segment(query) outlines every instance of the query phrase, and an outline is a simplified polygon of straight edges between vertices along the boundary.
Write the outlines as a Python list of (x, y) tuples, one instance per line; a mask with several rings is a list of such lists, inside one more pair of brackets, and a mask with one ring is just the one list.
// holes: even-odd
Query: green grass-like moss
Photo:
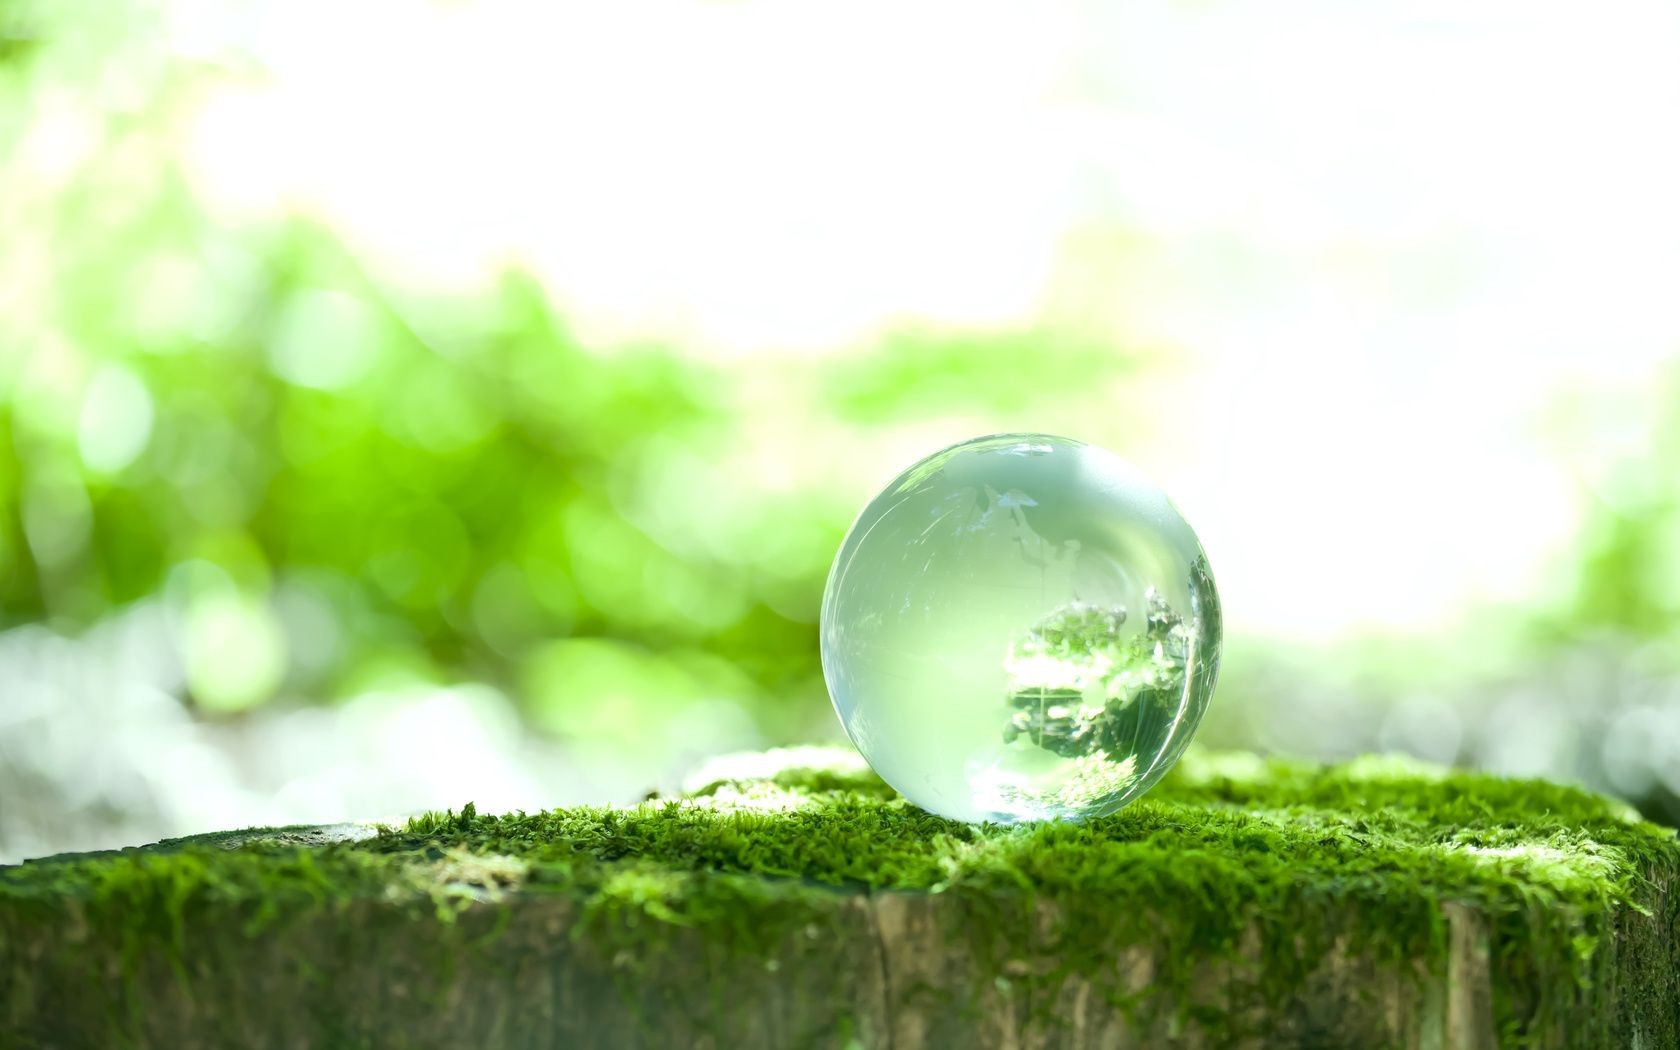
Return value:
[[(718, 770), (688, 795), (622, 808), (589, 807), (499, 816), (463, 811), (425, 815), (360, 841), (308, 846), (252, 834), (0, 869), (0, 948), (27, 923), (61, 921), (67, 909), (122, 944), (125, 955), (184, 950), (183, 928), (191, 916), (233, 916), (250, 936), (308, 909), (370, 898), (448, 921), (464, 907), (492, 908), (507, 894), (564, 894), (579, 902), (581, 919), (572, 934), (650, 958), (673, 926), (694, 929), (720, 952), (735, 956), (770, 955), (791, 933), (834, 921), (834, 891), (940, 893), (998, 941), (998, 959), (1027, 937), (1047, 903), (1061, 920), (1047, 952), (1056, 965), (1025, 978), (1051, 985), (1066, 974), (1102, 975), (1119, 945), (1162, 944), (1156, 983), (1186, 989), (1199, 962), (1234, 955), (1246, 938), (1264, 951), (1258, 982), (1268, 999), (1286, 999), (1338, 939), (1377, 959), (1443, 967), (1448, 947), (1443, 902), (1462, 902), (1487, 916), (1493, 949), (1496, 1020), (1506, 1041), (1572, 1021), (1586, 990), (1613, 979), (1607, 950), (1628, 914), (1652, 915), (1672, 932), (1675, 905), (1665, 891), (1680, 865), (1674, 832), (1641, 822), (1622, 804), (1565, 786), (1445, 770), (1396, 759), (1366, 759), (1331, 767), (1248, 756), (1192, 754), (1147, 797), (1118, 813), (1082, 824), (971, 827), (912, 807), (866, 770), (829, 755), (804, 751), (743, 778)], [(1628, 996), (1674, 996), (1672, 940), (1668, 939), (1667, 986), (1627, 990)], [(1667, 1046), (1677, 1033), (1646, 1029)]]

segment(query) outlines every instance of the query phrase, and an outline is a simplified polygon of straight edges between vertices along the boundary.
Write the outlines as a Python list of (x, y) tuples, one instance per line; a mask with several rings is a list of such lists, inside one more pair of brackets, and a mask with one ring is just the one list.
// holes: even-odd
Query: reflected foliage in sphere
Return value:
[(1220, 606), (1205, 556), (1192, 530), (1158, 487), (1134, 467), (1107, 451), (1072, 440), (1035, 433), (976, 438), (934, 454), (902, 473), (863, 510), (842, 544), (827, 583), (822, 612), (822, 661), (831, 696), (848, 735), (878, 773), (911, 801), (935, 813), (972, 822), (1092, 817), (1113, 811), (1148, 790), (1182, 754), (1205, 711), (1216, 680), (1221, 640)]

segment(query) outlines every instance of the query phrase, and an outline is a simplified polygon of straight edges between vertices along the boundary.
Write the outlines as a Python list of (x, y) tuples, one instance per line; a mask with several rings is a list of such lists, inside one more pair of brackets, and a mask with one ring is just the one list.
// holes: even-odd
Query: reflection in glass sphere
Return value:
[(968, 821), (1090, 817), (1113, 811), (1147, 790), (1179, 758), (1202, 717), (1215, 684), (1221, 641), (1220, 606), (1205, 556), (1192, 530), (1159, 489), (1135, 468), (1109, 452), (1072, 440), (1035, 433), (975, 438), (936, 453), (909, 468), (867, 505), (844, 540), (826, 585), (821, 624), (823, 667), (835, 707), (851, 740), (879, 774), (911, 801), (935, 813)]

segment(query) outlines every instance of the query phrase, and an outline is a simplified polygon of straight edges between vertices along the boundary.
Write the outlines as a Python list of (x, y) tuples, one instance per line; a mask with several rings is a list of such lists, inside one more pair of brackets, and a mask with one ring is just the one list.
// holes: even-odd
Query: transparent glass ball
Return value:
[(1205, 712), (1217, 676), (1221, 639), (1220, 607), (1208, 563), (1196, 536), (1162, 491), (1137, 469), (1105, 449), (1038, 433), (974, 438), (929, 456), (906, 470), (865, 507), (842, 544), (826, 584), (821, 621), (822, 662), (830, 694), (848, 735), (876, 772), (911, 801), (937, 814), (973, 822), (1093, 817), (1116, 810), (1151, 787), (1181, 755)]

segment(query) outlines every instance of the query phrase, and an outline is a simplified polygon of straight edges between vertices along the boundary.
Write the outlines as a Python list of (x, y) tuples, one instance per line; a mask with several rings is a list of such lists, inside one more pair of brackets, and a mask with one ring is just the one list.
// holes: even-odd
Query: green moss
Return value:
[[(0, 869), (0, 935), (31, 917), (53, 922), (67, 906), (120, 941), (126, 953), (181, 950), (183, 924), (195, 913), (235, 914), (251, 934), (302, 910), (370, 899), (441, 915), (510, 893), (563, 895), (580, 906), (571, 935), (646, 963), (680, 926), (724, 960), (769, 959), (801, 930), (814, 939), (836, 922), (835, 891), (906, 891), (942, 895), (967, 928), (992, 935), (1001, 982), (1004, 955), (1034, 938), (1049, 966), (1009, 978), (1040, 998), (1069, 972), (1095, 978), (1111, 970), (1117, 948), (1136, 943), (1172, 945), (1158, 959), (1157, 985), (1188, 990), (1196, 967), (1258, 941), (1264, 954), (1254, 983), (1266, 1001), (1285, 1001), (1337, 942), (1382, 960), (1444, 965), (1448, 944), (1443, 902), (1464, 903), (1488, 917), (1497, 1022), (1513, 1044), (1587, 1009), (1585, 991), (1612, 979), (1612, 952), (1672, 951), (1673, 905), (1665, 891), (1680, 865), (1674, 832), (1641, 822), (1619, 803), (1570, 788), (1373, 758), (1333, 767), (1233, 755), (1192, 755), (1144, 800), (1099, 821), (1009, 827), (964, 825), (932, 816), (904, 802), (870, 772), (808, 751), (780, 768), (710, 772), (689, 796), (621, 808), (580, 808), (498, 816), (462, 811), (427, 815), (363, 840), (311, 846), (260, 837), (171, 842), (168, 852), (140, 851)], [(1647, 969), (1670, 974), (1670, 987), (1624, 992), (1673, 998), (1673, 958), (1650, 960)], [(1644, 916), (1665, 931), (1664, 939), (1630, 937), (1627, 924)], [(1046, 945), (1034, 925), (1045, 903), (1061, 918)], [(1673, 1025), (1672, 1007), (1650, 1011)]]

